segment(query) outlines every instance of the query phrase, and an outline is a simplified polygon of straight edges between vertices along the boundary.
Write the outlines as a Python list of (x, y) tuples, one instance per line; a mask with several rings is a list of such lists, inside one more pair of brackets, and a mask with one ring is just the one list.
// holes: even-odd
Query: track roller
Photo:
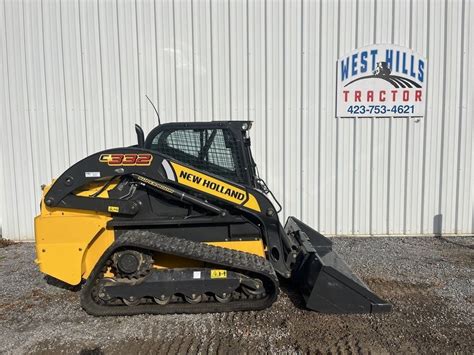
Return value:
[(158, 297), (153, 297), (153, 300), (159, 305), (165, 305), (169, 303), (171, 299), (171, 297), (170, 296), (162, 295)]
[(187, 302), (191, 304), (196, 304), (201, 302), (202, 300), (202, 296), (201, 294), (197, 295), (198, 294), (193, 294), (190, 296), (185, 296), (186, 303)]
[(231, 301), (232, 297), (232, 293), (222, 293), (224, 294), (220, 295), (215, 294), (214, 296), (217, 301), (221, 303), (227, 303)]
[(141, 299), (133, 296), (130, 296), (130, 297), (122, 299), (124, 304), (128, 306), (136, 306), (141, 303)]

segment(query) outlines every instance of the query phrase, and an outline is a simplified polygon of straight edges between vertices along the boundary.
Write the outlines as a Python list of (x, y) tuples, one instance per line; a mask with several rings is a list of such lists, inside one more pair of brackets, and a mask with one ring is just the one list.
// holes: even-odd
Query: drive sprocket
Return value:
[(112, 268), (117, 277), (122, 278), (133, 279), (137, 279), (143, 277), (149, 273), (153, 265), (153, 258), (150, 254), (136, 250), (132, 249), (126, 249), (115, 252), (112, 256)]

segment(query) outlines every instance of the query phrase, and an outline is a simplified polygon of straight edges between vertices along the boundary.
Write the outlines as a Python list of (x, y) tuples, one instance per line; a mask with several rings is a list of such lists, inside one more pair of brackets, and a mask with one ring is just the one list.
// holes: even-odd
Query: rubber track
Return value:
[[(267, 309), (276, 299), (278, 294), (278, 280), (272, 265), (264, 258), (252, 254), (183, 239), (167, 236), (146, 231), (136, 231), (129, 231), (117, 237), (115, 241), (102, 256), (84, 285), (81, 292), (81, 305), (87, 313), (97, 316), (124, 315), (131, 315), (145, 313), (159, 314), (180, 313), (203, 313)], [(170, 303), (164, 306), (153, 304), (144, 304), (133, 306), (99, 305), (92, 297), (92, 291), (96, 280), (101, 274), (107, 261), (116, 249), (125, 247), (155, 251), (196, 260), (219, 267), (245, 273), (263, 280), (267, 296), (261, 299), (237, 300), (228, 303), (206, 302), (197, 304), (179, 303)]]

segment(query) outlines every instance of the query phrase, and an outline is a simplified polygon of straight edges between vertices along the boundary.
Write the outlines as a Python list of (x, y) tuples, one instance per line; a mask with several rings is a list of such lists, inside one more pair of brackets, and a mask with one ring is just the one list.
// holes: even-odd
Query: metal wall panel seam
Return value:
[[(32, 176), (31, 174), (32, 179), (30, 181), (32, 191), (35, 191), (34, 184), (37, 180), (37, 172), (34, 168), (33, 157), (33, 152), (32, 141), (33, 143), (32, 134), (31, 111), (30, 101), (30, 97), (29, 88), (30, 88), (29, 81), (27, 61), (26, 46), (26, 41), (25, 18), (25, 10), (22, 2), (21, 6), (22, 10), (22, 25), (23, 33), (22, 40), (23, 38), (24, 63), (23, 61), (25, 73), (26, 95), (27, 123), (28, 136), (29, 138), (29, 144), (30, 159), (31, 159), (29, 163), (31, 168)], [(34, 206), (39, 206), (39, 197), (35, 195), (36, 196), (31, 197), (34, 199)]]
[[(265, 106), (265, 132), (268, 132), (268, 64), (267, 66), (268, 60), (268, 39), (267, 28), (268, 24), (267, 13), (267, 1), (269, 0), (264, 0), (264, 56), (265, 74), (264, 78)], [(265, 181), (268, 181), (268, 177), (267, 174), (269, 170), (268, 167), (268, 142), (266, 139), (265, 144), (264, 154), (265, 158), (265, 173), (264, 177)]]
[[(435, 100), (440, 100), (441, 104), (439, 107), (435, 107), (433, 118), (436, 120), (432, 128), (430, 139), (434, 140), (433, 144), (435, 148), (430, 150), (430, 155), (436, 152), (436, 155), (430, 159), (432, 172), (430, 178), (433, 193), (428, 196), (431, 203), (431, 214), (439, 214), (438, 206), (438, 202), (441, 197), (439, 193), (440, 180), (443, 178), (439, 175), (443, 151), (441, 149), (440, 141), (441, 143), (443, 133), (439, 127), (443, 124), (442, 120), (442, 116), (444, 112), (444, 97), (441, 97), (443, 92), (443, 88), (442, 84), (443, 80), (443, 67), (445, 64), (445, 57), (442, 53), (440, 56), (444, 60), (438, 62), (435, 68), (437, 74), (434, 81), (435, 90), (431, 91), (437, 96), (432, 97)], [(439, 22), (439, 26), (433, 29), (434, 36), (440, 32), (440, 36), (444, 36), (444, 31), (446, 31), (445, 22), (440, 17)], [(435, 42), (433, 47), (437, 49), (441, 54), (445, 43), (440, 39), (439, 41)], [(439, 12), (441, 10), (442, 4), (438, 3)], [(434, 231), (434, 222), (431, 229)], [(431, 220), (431, 215), (426, 216)], [(438, 17), (438, 15), (435, 11), (434, 15)]]
[[(338, 169), (339, 145), (339, 125), (340, 119), (336, 117), (336, 126), (335, 149), (335, 196), (334, 203), (335, 201), (334, 211), (335, 215), (334, 226), (334, 232), (336, 236), (338, 233), (338, 217), (337, 219), (338, 213), (338, 176), (339, 178)], [(338, 59), (341, 55), (340, 44), (340, 31), (338, 31), (337, 36), (337, 41), (336, 45), (337, 51), (336, 53)], [(340, 16), (341, 0), (337, 0), (337, 27), (339, 27), (341, 22), (340, 21)]]
[(105, 119), (106, 115), (105, 110), (104, 87), (103, 65), (102, 52), (102, 47), (101, 32), (102, 34), (100, 23), (100, 12), (99, 1), (101, 0), (97, 0), (97, 22), (98, 30), (99, 56), (100, 70), (101, 94), (102, 111), (103, 131), (103, 135), (104, 145), (107, 147), (106, 121)]
[[(282, 107), (282, 123), (283, 127), (282, 146), (286, 148), (286, 107), (286, 51), (285, 53), (286, 47), (286, 7), (285, 8), (286, 3), (285, 0), (281, 0), (282, 6), (282, 47), (281, 45), (282, 51), (282, 101), (281, 99)], [(283, 190), (281, 194), (282, 198), (281, 202), (283, 207), (282, 215), (282, 219), (285, 220), (286, 214), (287, 212), (285, 207), (287, 207), (286, 200), (287, 200), (286, 179), (285, 166), (286, 168), (286, 157), (284, 153), (281, 158), (282, 162), (283, 171), (281, 175)]]
[(229, 86), (229, 111), (230, 113), (229, 120), (232, 120), (233, 111), (232, 102), (232, 61), (231, 32), (231, 16), (230, 1), (232, 0), (228, 0), (227, 5), (227, 16), (228, 38), (228, 45), (229, 61), (228, 66)]
[[(13, 98), (14, 102), (14, 118), (19, 117), (22, 119), (14, 119), (12, 123), (12, 129), (14, 136), (18, 136), (19, 134), (30, 130), (29, 123), (29, 117), (30, 113), (29, 108), (28, 85), (28, 81), (24, 59), (26, 54), (22, 43), (24, 26), (22, 14), (22, 2), (11, 3), (12, 18), (11, 28), (14, 39), (12, 46), (13, 51), (12, 55), (18, 55), (13, 64), (14, 86), (14, 94)], [(22, 171), (25, 173), (15, 177), (20, 182), (20, 193), (16, 197), (17, 208), (24, 213), (19, 215), (20, 226), (19, 226), (20, 238), (24, 238), (32, 232), (26, 216), (31, 214), (33, 207), (27, 198), (32, 194), (30, 182), (24, 176), (32, 176), (32, 172), (29, 172), (30, 164), (23, 165), (21, 161), (15, 159), (14, 164), (18, 166), (18, 171)], [(29, 144), (28, 140), (22, 145), (18, 145), (18, 141), (16, 138), (13, 142), (16, 153), (27, 160), (31, 159)]]
[(159, 62), (158, 45), (158, 29), (157, 25), (158, 21), (156, 19), (156, 1), (153, 1), (153, 17), (154, 21), (153, 21), (155, 33), (155, 51), (156, 59), (155, 57), (156, 75), (156, 101), (155, 106), (159, 113), (160, 111), (160, 107), (161, 103), (160, 98), (160, 78), (158, 60)]
[[(356, 203), (356, 174), (358, 161), (357, 160), (357, 125), (357, 119), (353, 119), (353, 123), (352, 132), (353, 136), (352, 147), (352, 157), (353, 165), (351, 177), (352, 178), (351, 209), (351, 225), (352, 233), (355, 233), (355, 223), (356, 215), (355, 217)], [(355, 30), (353, 31), (354, 35), (354, 43), (353, 48), (359, 48), (359, 8), (360, 4), (359, 0), (356, 0), (355, 5)]]
[[(44, 79), (43, 81), (44, 85), (45, 111), (47, 130), (48, 152), (48, 156), (51, 156), (52, 149), (51, 142), (51, 124), (49, 112), (49, 107), (48, 90), (46, 78), (46, 66), (45, 43), (44, 17), (43, 0), (41, 0), (40, 5), (40, 10), (41, 16), (37, 16), (41, 19), (41, 29), (42, 49), (43, 69)], [(50, 176), (53, 176), (53, 170), (51, 162), (51, 159), (49, 159), (49, 170)]]
[[(305, 142), (304, 139), (304, 123), (303, 125), (304, 117), (304, 52), (305, 54), (304, 45), (304, 0), (301, 0), (301, 11), (300, 15), (301, 19), (301, 25), (300, 29), (301, 35), (301, 41), (300, 45), (301, 47), (301, 51), (300, 58), (301, 56), (300, 71), (301, 80), (300, 87), (300, 129), (299, 133), (300, 141), (300, 161), (303, 162), (304, 160), (304, 151), (303, 147)], [(300, 191), (299, 199), (300, 217), (303, 221), (305, 216), (303, 212), (304, 210), (304, 200), (307, 198), (304, 194), (304, 183), (305, 167), (302, 163), (299, 179)]]
[[(373, 232), (373, 183), (374, 179), (373, 175), (374, 149), (374, 116), (370, 120), (370, 135), (369, 142), (370, 140), (369, 151), (369, 192), (368, 225), (368, 230), (370, 236)], [(373, 33), (372, 42), (376, 44), (377, 34), (377, 1), (374, 1), (373, 9)]]
[[(417, 204), (414, 208), (415, 213), (410, 214), (413, 225), (413, 228), (411, 232), (420, 233), (421, 235), (422, 229), (421, 223), (423, 216), (422, 207), (424, 203), (424, 197), (422, 196), (424, 172), (424, 164), (425, 158), (424, 153), (426, 138), (426, 117), (420, 121), (418, 129), (418, 135), (419, 139), (417, 143), (418, 159), (416, 164), (413, 164), (417, 175), (416, 180), (412, 185), (411, 195), (416, 193), (417, 197)], [(429, 37), (424, 34), (428, 31), (429, 19), (425, 14), (425, 10), (428, 5), (425, 1), (418, 1), (416, 4), (416, 18), (422, 20), (416, 22), (417, 26), (421, 25), (421, 32), (415, 36), (416, 42), (415, 46), (418, 48), (418, 52), (426, 57), (429, 65), (429, 60), (427, 57), (427, 49)], [(425, 75), (425, 98), (429, 90), (427, 82), (429, 75)]]
[[(472, 117), (472, 102), (474, 102), (474, 92), (466, 80), (466, 104), (463, 106), (465, 114), (465, 124), (467, 129), (464, 130), (465, 134), (469, 134), (465, 140), (465, 145), (464, 154), (471, 153), (471, 159), (463, 159), (464, 168), (463, 181), (466, 184), (470, 185), (471, 197), (470, 201), (467, 201), (467, 208), (462, 208), (463, 213), (466, 218), (466, 226), (470, 231), (474, 233), (474, 187), (473, 183), (474, 169), (474, 163), (473, 144), (474, 132), (472, 120), (468, 119), (468, 117)], [(467, 28), (463, 29), (467, 32), (466, 45), (466, 56), (465, 65), (467, 74), (466, 77), (472, 77), (473, 73), (474, 59), (474, 47), (472, 44), (472, 40), (474, 37), (474, 25), (473, 21), (466, 21)], [(474, 17), (474, 6), (472, 1), (466, 3), (468, 10), (465, 12), (470, 14), (469, 18)], [(467, 107), (471, 102), (471, 108)]]
[[(390, 201), (391, 203), (390, 195), (390, 191), (391, 185), (390, 187), (391, 177), (391, 149), (392, 143), (391, 145), (392, 137), (392, 116), (388, 120), (388, 136), (387, 167), (387, 192), (386, 190), (387, 196), (386, 206), (387, 210), (386, 212), (385, 229), (385, 233), (390, 235)], [(396, 20), (392, 19), (391, 28), (391, 42), (389, 43), (394, 43), (395, 29), (395, 21)], [(392, 0), (392, 16), (394, 16), (395, 10), (395, 0)]]
[[(374, 116), (370, 120), (371, 133), (370, 134), (370, 141), (369, 176), (369, 208), (368, 215), (369, 213), (368, 220), (368, 231), (370, 235), (373, 233), (373, 180), (374, 182), (373, 173), (373, 169), (374, 133)], [(373, 20), (374, 21), (373, 28), (373, 35), (372, 42), (376, 44), (377, 34), (377, 1), (374, 1), (374, 5)]]
[(246, 31), (246, 51), (247, 69), (246, 73), (247, 83), (247, 120), (250, 120), (250, 66), (250, 54), (249, 33), (249, 0), (245, 0), (245, 9)]
[(121, 143), (125, 142), (125, 135), (124, 130), (127, 129), (124, 125), (124, 109), (123, 105), (124, 99), (123, 95), (122, 70), (122, 61), (120, 37), (119, 12), (119, 5), (117, 0), (115, 4), (116, 17), (117, 27), (116, 38), (117, 36), (118, 59), (119, 82), (120, 105), (121, 119), (121, 128), (122, 126), (121, 135)]
[(459, 99), (458, 103), (459, 107), (458, 126), (458, 138), (457, 151), (456, 174), (456, 182), (455, 205), (455, 222), (454, 229), (457, 234), (459, 231), (459, 205), (460, 189), (461, 167), (461, 160), (463, 136), (462, 132), (463, 124), (463, 109), (462, 105), (463, 101), (463, 93), (464, 84), (463, 80), (464, 76), (464, 58), (465, 54), (464, 41), (465, 32), (464, 34), (465, 18), (465, 0), (463, 0), (461, 10), (460, 33), (460, 38), (461, 48), (459, 62), (460, 73), (459, 78)]
[[(318, 149), (318, 183), (317, 190), (318, 188), (317, 217), (317, 223), (320, 228), (322, 222), (321, 213), (321, 173), (322, 169), (321, 158), (321, 140), (321, 126), (322, 120), (318, 119), (318, 141), (317, 145)], [(324, 2), (320, 1), (319, 8), (319, 34), (318, 41), (319, 39), (318, 54), (318, 78), (321, 79), (322, 75), (322, 31), (323, 3)], [(319, 80), (317, 85), (318, 89), (318, 118), (322, 117), (322, 80)]]
[[(405, 234), (407, 230), (407, 210), (408, 188), (408, 179), (409, 161), (410, 139), (409, 141), (410, 133), (410, 121), (407, 117), (406, 122), (406, 139), (405, 160), (405, 164), (404, 171), (405, 169), (404, 179), (403, 212), (402, 227)], [(412, 48), (413, 23), (413, 0), (410, 0), (409, 5), (409, 28), (408, 33), (409, 31), (409, 36), (408, 47)]]
[(81, 72), (82, 84), (83, 106), (83, 118), (85, 130), (86, 154), (87, 155), (89, 154), (88, 147), (89, 146), (88, 142), (89, 136), (87, 128), (87, 117), (86, 100), (84, 72), (84, 68), (83, 55), (84, 50), (83, 49), (82, 26), (80, 0), (78, 0), (78, 17), (79, 29), (80, 51)]
[[(138, 76), (137, 74), (138, 86), (138, 99), (139, 125), (141, 126), (143, 125), (142, 120), (142, 94), (141, 89), (142, 87), (140, 77), (140, 45), (139, 41), (138, 20), (138, 15), (137, 0), (134, 1), (135, 13), (135, 29), (137, 48), (136, 54), (137, 60), (137, 70)], [(128, 131), (132, 129), (132, 127), (128, 127)]]
[[(473, 182), (474, 172), (474, 150), (473, 146), (474, 132), (472, 119), (467, 119), (474, 115), (472, 102), (474, 102), (474, 91), (472, 85), (469, 85), (469, 81), (466, 81), (466, 97), (465, 112), (465, 121), (467, 129), (463, 131), (470, 135), (465, 140), (466, 147), (465, 154), (471, 154), (471, 159), (462, 160), (466, 166), (465, 171), (466, 177), (463, 177), (464, 182), (470, 187), (471, 197), (470, 201), (463, 202), (468, 205), (461, 210), (465, 213), (466, 221), (466, 227), (474, 234), (474, 186)], [(466, 31), (467, 35), (466, 44), (467, 44), (466, 53), (466, 62), (465, 64), (467, 73), (466, 77), (472, 78), (474, 74), (473, 68), (474, 66), (474, 48), (473, 44), (474, 34), (474, 21), (466, 21), (467, 27)], [(466, 11), (471, 19), (474, 17), (474, 5), (472, 1), (466, 3), (468, 10)]]
[[(425, 118), (423, 121), (423, 149), (422, 172), (421, 197), (420, 231), (421, 235), (424, 231), (425, 222), (424, 224), (425, 206), (425, 197), (426, 187), (425, 183), (426, 169), (427, 138), (428, 122)], [(430, 12), (430, 1), (427, 1), (426, 10), (427, 25), (426, 38), (426, 52), (425, 57), (429, 58), (428, 57), (430, 50), (430, 21), (431, 17), (429, 16)], [(425, 84), (425, 94), (427, 98), (429, 97), (429, 76), (427, 74)], [(428, 99), (425, 102), (425, 112), (428, 112)]]
[[(62, 8), (62, 4), (63, 3), (59, 2), (59, 30), (60, 40), (61, 62), (62, 78), (63, 82), (64, 94), (64, 100), (65, 114), (64, 119), (66, 129), (67, 141), (71, 142), (70, 132), (69, 125), (68, 108), (67, 97), (66, 80), (65, 75), (64, 42), (63, 37), (63, 23)], [(71, 152), (69, 148), (67, 151), (68, 158), (67, 163), (69, 166), (71, 162)]]
[[(3, 188), (0, 188), (0, 237), (3, 236), (4, 232), (3, 221), (5, 217), (5, 207), (4, 205), (6, 201), (6, 197), (4, 191), (4, 186), (5, 186), (3, 173), (4, 174), (3, 162), (3, 158), (1, 156), (0, 159), (0, 186)], [(0, 143), (0, 147), (3, 152), (3, 147)]]
[[(13, 150), (12, 116), (11, 84), (10, 77), (10, 62), (8, 56), (8, 46), (9, 40), (8, 40), (7, 11), (6, 2), (3, 2), (3, 13), (4, 31), (5, 39), (5, 57), (7, 85), (6, 84), (8, 100), (7, 104), (8, 106), (9, 116), (6, 129), (9, 133), (7, 136), (7, 141), (10, 142), (10, 152), (13, 152)], [(19, 225), (18, 206), (16, 205), (17, 201), (8, 201), (4, 209), (8, 211), (8, 202), (15, 204), (15, 208), (9, 211), (13, 211), (13, 217), (9, 218), (7, 214), (7, 220), (5, 224), (5, 229), (4, 233), (8, 236), (10, 232), (10, 219), (13, 219), (12, 224), (13, 225), (12, 234), (18, 238), (19, 234)], [(17, 179), (6, 179), (5, 177), (4, 181), (11, 181), (13, 189), (6, 190), (16, 195), (17, 187)], [(11, 160), (8, 171), (13, 171), (13, 176), (17, 176), (15, 165)], [(2, 161), (5, 161), (4, 155), (2, 153)], [(8, 170), (4, 168), (4, 174)]]
[(211, 116), (213, 122), (215, 119), (215, 113), (214, 92), (214, 73), (213, 52), (213, 26), (212, 5), (212, 0), (209, 0), (209, 13), (210, 29), (209, 33), (210, 41), (210, 61), (211, 67), (210, 71), (211, 79), (211, 110), (212, 114)]
[(195, 123), (196, 121), (196, 102), (195, 73), (195, 43), (194, 36), (195, 38), (194, 31), (194, 9), (193, 2), (192, 0), (190, 1), (191, 13), (191, 29), (192, 55), (192, 79), (193, 83), (192, 87), (193, 97), (193, 119)]
[[(442, 114), (441, 121), (441, 125), (440, 162), (439, 175), (440, 173), (439, 189), (438, 214), (442, 217), (443, 205), (442, 207), (443, 198), (443, 178), (444, 156), (444, 130), (445, 126), (446, 106), (446, 73), (447, 51), (447, 40), (448, 8), (448, 1), (445, 1), (444, 27), (443, 48), (444, 46), (443, 57), (444, 57), (443, 62), (444, 64), (443, 68), (442, 81), (442, 105), (441, 110)], [(441, 223), (445, 222), (441, 218)], [(441, 233), (441, 225), (440, 227), (439, 233)]]

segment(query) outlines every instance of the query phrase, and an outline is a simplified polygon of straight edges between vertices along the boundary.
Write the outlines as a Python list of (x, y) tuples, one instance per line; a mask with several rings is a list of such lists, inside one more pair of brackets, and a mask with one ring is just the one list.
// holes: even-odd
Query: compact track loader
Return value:
[(388, 312), (392, 306), (371, 292), (363, 282), (357, 278), (333, 250), (331, 241), (294, 217), (289, 217), (284, 228), (279, 221), (277, 211), (268, 196), (273, 196), (263, 180), (259, 178), (250, 148), (249, 130), (252, 122), (242, 121), (200, 123), (170, 123), (157, 126), (145, 137), (142, 129), (136, 125), (138, 145), (107, 150), (91, 155), (72, 166), (50, 185), (44, 187), (40, 214), (35, 220), (37, 262), (42, 272), (71, 285), (81, 285), (81, 305), (89, 313), (95, 315), (127, 315), (143, 313), (189, 313), (256, 310), (268, 307), (277, 299), (279, 278), (291, 279), (300, 291), (308, 309), (326, 313), (353, 313)]

